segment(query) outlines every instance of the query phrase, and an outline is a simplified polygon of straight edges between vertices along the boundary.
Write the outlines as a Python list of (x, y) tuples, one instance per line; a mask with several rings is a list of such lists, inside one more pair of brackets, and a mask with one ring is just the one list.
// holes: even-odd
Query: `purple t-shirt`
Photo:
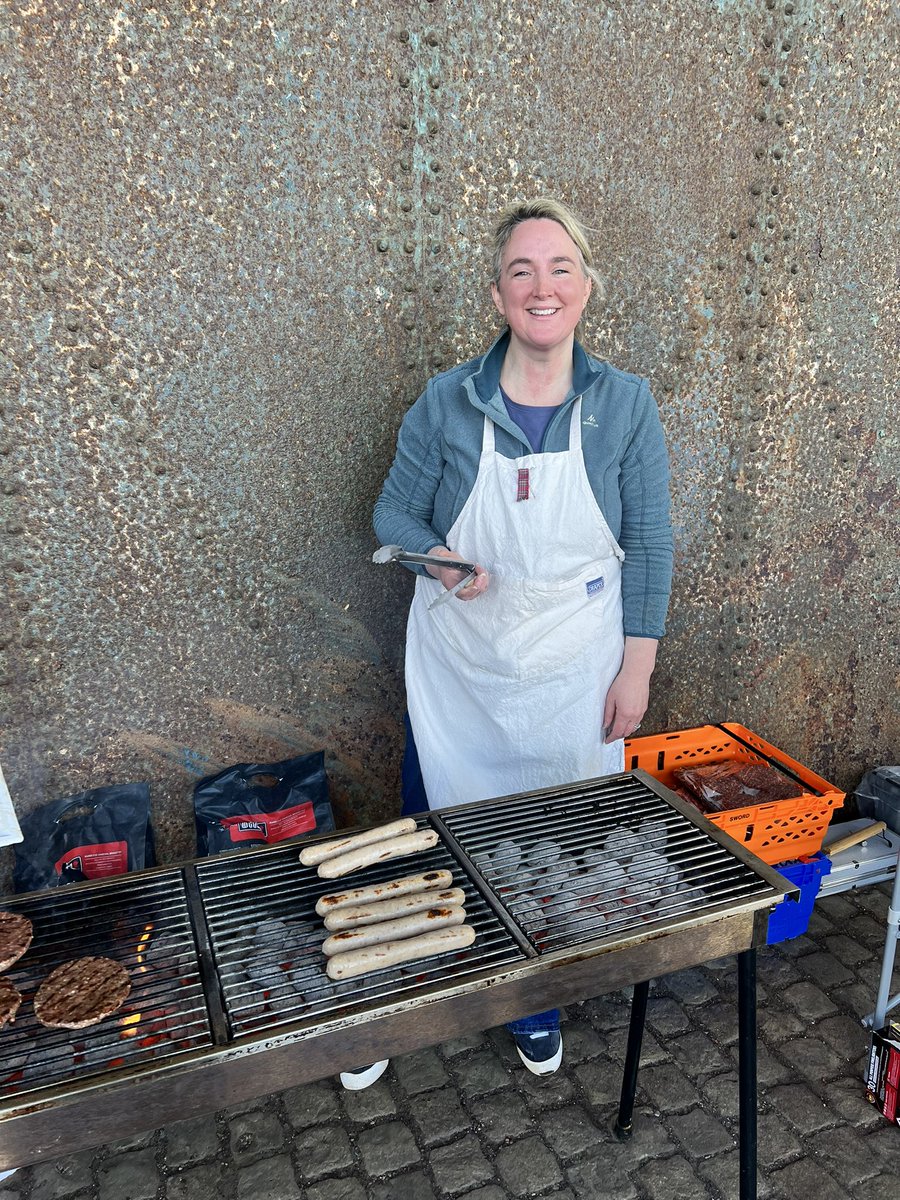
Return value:
[(515, 422), (525, 435), (534, 452), (540, 453), (545, 433), (552, 417), (557, 410), (558, 405), (544, 406), (525, 406), (512, 401), (501, 386), (500, 392), (510, 418)]

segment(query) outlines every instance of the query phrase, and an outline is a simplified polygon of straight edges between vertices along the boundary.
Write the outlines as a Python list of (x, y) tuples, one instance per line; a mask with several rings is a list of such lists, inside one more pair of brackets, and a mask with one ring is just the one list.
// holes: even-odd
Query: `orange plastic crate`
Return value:
[(625, 740), (626, 770), (641, 768), (669, 788), (677, 783), (673, 770), (679, 767), (729, 761), (751, 763), (772, 761), (788, 768), (808, 790), (799, 797), (706, 815), (708, 819), (749, 851), (771, 865), (814, 853), (820, 849), (833, 812), (844, 803), (845, 793), (760, 737), (739, 724), (725, 722), (721, 725), (707, 725), (669, 733)]

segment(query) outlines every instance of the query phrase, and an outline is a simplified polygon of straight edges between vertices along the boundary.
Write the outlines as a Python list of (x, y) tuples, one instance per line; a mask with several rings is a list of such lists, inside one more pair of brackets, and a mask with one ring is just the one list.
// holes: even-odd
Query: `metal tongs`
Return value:
[(454, 569), (466, 572), (465, 577), (452, 588), (443, 592), (429, 605), (429, 609), (445, 602), (469, 584), (476, 576), (475, 564), (468, 562), (442, 556), (407, 552), (399, 545), (387, 545), (379, 548), (372, 556), (372, 562), (379, 564), (395, 562)]

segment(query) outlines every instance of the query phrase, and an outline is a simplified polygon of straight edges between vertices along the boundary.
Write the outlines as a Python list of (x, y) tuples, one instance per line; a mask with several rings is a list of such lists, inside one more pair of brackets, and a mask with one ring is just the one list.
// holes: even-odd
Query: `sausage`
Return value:
[(390, 966), (452, 951), (466, 948), (475, 941), (475, 929), (464, 924), (459, 926), (433, 930), (421, 935), (345, 952), (329, 958), (326, 967), (326, 974), (333, 980), (345, 980)]
[(353, 850), (397, 836), (415, 832), (417, 827), (416, 822), (413, 818), (404, 818), (394, 822), (341, 838), (315, 844), (301, 850), (299, 860), (304, 865), (313, 866)]
[(429, 891), (419, 892), (393, 899), (385, 899), (375, 903), (349, 906), (335, 912), (329, 912), (324, 921), (325, 928), (332, 932), (369, 925), (404, 916), (437, 906), (446, 907), (464, 905), (465, 893), (461, 888), (450, 888), (439, 892)]
[(366, 926), (334, 933), (322, 943), (321, 949), (327, 957), (362, 947), (377, 945), (415, 936), (433, 929), (461, 925), (465, 919), (465, 910), (460, 906), (428, 908), (424, 911)]
[(317, 913), (322, 916), (350, 906), (377, 902), (387, 899), (430, 890), (450, 887), (453, 881), (451, 871), (440, 869), (377, 884), (361, 886), (342, 893), (330, 894), (320, 897), (315, 906)]
[(432, 848), (438, 843), (438, 835), (436, 831), (427, 829), (359, 847), (349, 852), (322, 862), (318, 867), (318, 875), (323, 878), (336, 878), (365, 867)]

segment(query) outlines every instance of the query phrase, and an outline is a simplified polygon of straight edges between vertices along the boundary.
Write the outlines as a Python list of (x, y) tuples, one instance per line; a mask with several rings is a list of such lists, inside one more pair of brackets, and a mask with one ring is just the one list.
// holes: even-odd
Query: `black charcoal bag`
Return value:
[(69, 883), (123, 874), (155, 865), (153, 835), (150, 823), (150, 790), (148, 782), (94, 788), (44, 805), (19, 820), (24, 840), (14, 847), (14, 887), (17, 892), (33, 891)]
[(333, 830), (335, 826), (331, 805), (323, 751), (316, 752), (271, 764), (237, 764), (198, 782), (194, 790), (194, 803), (198, 856), (211, 856), (227, 851), (251, 848)]

